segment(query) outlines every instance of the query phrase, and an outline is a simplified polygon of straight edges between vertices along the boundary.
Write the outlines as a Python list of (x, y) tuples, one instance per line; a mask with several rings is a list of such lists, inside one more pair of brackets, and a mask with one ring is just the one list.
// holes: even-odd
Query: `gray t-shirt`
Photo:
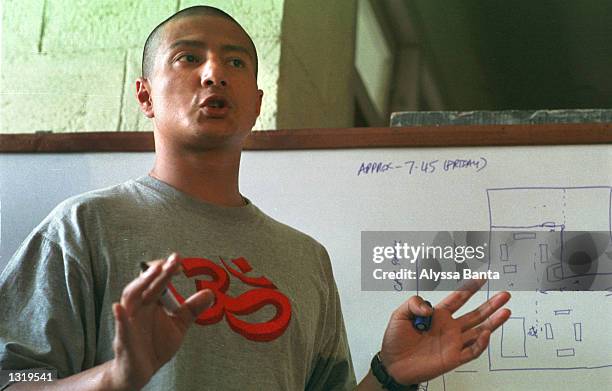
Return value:
[(337, 291), (327, 251), (312, 238), (270, 218), (251, 203), (242, 207), (221, 207), (199, 201), (152, 177), (146, 176), (119, 185), (86, 193), (64, 201), (31, 233), (10, 261), (0, 278), (0, 365), (4, 369), (51, 367), (57, 370), (59, 377), (66, 377), (112, 359), (114, 328), (111, 304), (119, 300), (123, 288), (139, 274), (139, 262), (165, 258), (175, 250), (181, 254), (187, 274), (174, 278), (172, 286), (174, 295), (188, 297), (204, 285), (216, 290), (216, 305), (201, 314), (196, 324), (189, 331), (178, 354), (156, 374), (145, 389), (166, 390), (240, 390), (256, 389), (277, 390), (343, 390), (355, 387), (355, 379)]

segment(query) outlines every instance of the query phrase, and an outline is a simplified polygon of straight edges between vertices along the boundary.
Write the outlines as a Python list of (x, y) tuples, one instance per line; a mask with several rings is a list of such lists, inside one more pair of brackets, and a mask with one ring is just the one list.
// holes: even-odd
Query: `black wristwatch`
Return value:
[(418, 384), (408, 385), (404, 385), (397, 383), (393, 377), (389, 375), (382, 362), (380, 358), (380, 351), (374, 357), (371, 362), (371, 368), (372, 372), (375, 377), (380, 383), (384, 389), (391, 391), (418, 391)]

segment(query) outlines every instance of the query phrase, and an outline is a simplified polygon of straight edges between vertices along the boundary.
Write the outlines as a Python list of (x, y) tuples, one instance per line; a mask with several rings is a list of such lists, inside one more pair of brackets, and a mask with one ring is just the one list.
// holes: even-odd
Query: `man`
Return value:
[[(228, 15), (212, 7), (194, 7), (178, 12), (155, 29), (147, 41), (143, 58), (143, 76), (136, 81), (137, 97), (142, 111), (155, 125), (156, 162), (148, 176), (72, 198), (60, 204), (22, 244), (0, 279), (0, 296), (12, 298), (0, 302), (0, 366), (4, 369), (55, 367), (61, 379), (50, 383), (16, 383), (10, 390), (46, 388), (88, 390), (169, 389), (245, 389), (314, 390), (351, 389), (356, 386), (338, 295), (326, 249), (309, 237), (269, 218), (239, 193), (238, 176), (242, 145), (259, 115), (263, 92), (257, 88), (257, 54), (249, 35)], [(430, 379), (477, 357), (487, 346), (490, 334), (509, 317), (509, 310), (497, 310), (509, 300), (509, 293), (501, 293), (471, 312), (456, 319), (451, 317), (481, 285), (452, 293), (433, 310), (433, 327), (426, 333), (416, 331), (410, 322), (413, 317), (432, 315), (432, 309), (415, 295), (393, 312), (375, 363), (396, 385), (387, 388), (398, 389)], [(356, 388), (360, 390), (381, 390), (380, 381), (370, 372)], [(160, 304), (162, 294), (176, 297), (181, 305), (170, 314)], [(19, 311), (30, 321), (17, 328), (12, 318)], [(137, 277), (140, 263), (153, 260), (147, 270)], [(176, 250), (185, 256), (174, 253), (166, 260), (159, 259)]]

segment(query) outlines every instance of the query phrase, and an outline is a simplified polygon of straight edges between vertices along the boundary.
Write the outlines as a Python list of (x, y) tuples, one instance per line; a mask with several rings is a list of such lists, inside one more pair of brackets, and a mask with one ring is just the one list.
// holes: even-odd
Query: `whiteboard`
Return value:
[[(574, 201), (562, 212), (572, 216), (574, 230), (610, 230), (612, 186), (612, 145), (582, 146), (358, 149), (287, 151), (246, 151), (243, 155), (240, 180), (242, 193), (268, 214), (313, 236), (328, 248), (339, 290), (356, 373), (359, 380), (367, 373), (371, 358), (379, 349), (389, 316), (397, 306), (414, 292), (399, 291), (373, 292), (361, 290), (360, 231), (440, 231), (491, 230), (491, 207), (500, 220), (508, 221), (533, 217), (528, 206), (542, 199), (555, 199), (559, 193), (572, 194)], [(538, 336), (530, 335), (529, 324), (534, 312), (534, 294), (516, 292), (508, 307), (514, 312), (507, 326), (493, 335), (490, 349), (478, 359), (427, 384), (428, 391), (449, 391), (483, 389), (510, 390), (607, 389), (612, 382), (612, 297), (609, 291), (552, 294), (537, 303), (540, 313), (570, 310), (572, 314), (562, 319), (569, 333), (557, 332), (551, 341), (546, 338), (548, 327)], [(33, 227), (59, 202), (69, 196), (146, 174), (153, 164), (153, 153), (64, 153), (60, 154), (0, 154), (0, 268), (4, 267), (10, 256)], [(505, 345), (522, 350), (525, 354), (506, 357), (499, 350)], [(432, 302), (439, 300), (443, 292), (422, 293)], [(550, 355), (543, 354), (542, 346), (554, 346)], [(487, 296), (483, 291), (469, 306)], [(377, 169), (364, 173), (369, 164)], [(604, 251), (612, 257), (612, 249)]]

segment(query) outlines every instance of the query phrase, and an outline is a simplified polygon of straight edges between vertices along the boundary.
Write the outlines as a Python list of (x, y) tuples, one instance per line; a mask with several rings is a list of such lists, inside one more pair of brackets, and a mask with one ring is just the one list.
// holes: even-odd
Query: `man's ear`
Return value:
[(257, 104), (256, 109), (257, 117), (258, 115), (259, 117), (261, 108), (263, 95), (264, 94), (263, 90), (259, 89), (258, 88), (257, 95), (258, 95), (257, 100)]
[(141, 110), (147, 118), (153, 118), (154, 114), (153, 109), (151, 97), (151, 90), (149, 81), (145, 78), (139, 77), (136, 81), (136, 97), (139, 103)]

